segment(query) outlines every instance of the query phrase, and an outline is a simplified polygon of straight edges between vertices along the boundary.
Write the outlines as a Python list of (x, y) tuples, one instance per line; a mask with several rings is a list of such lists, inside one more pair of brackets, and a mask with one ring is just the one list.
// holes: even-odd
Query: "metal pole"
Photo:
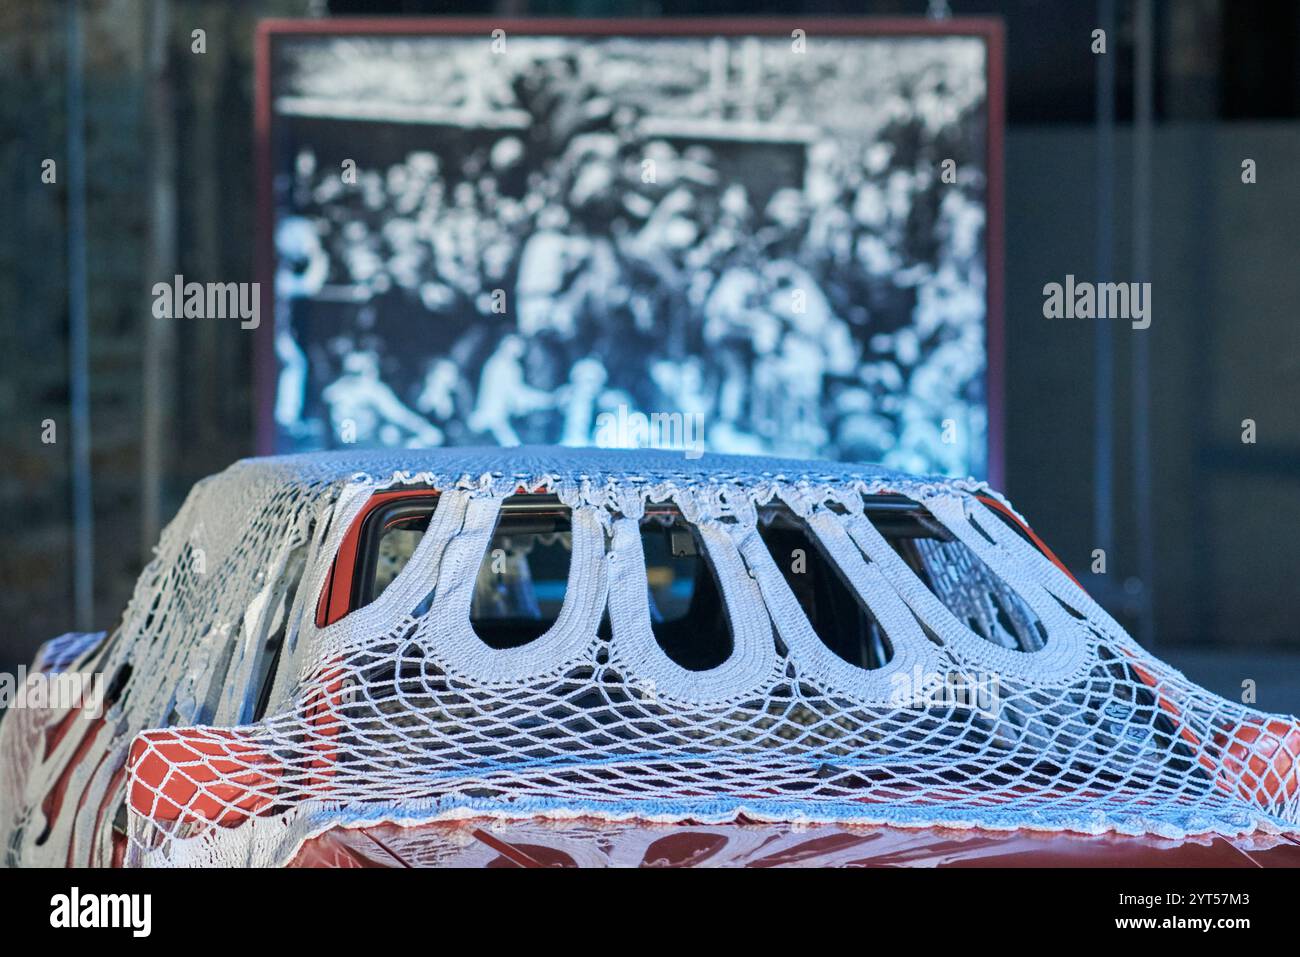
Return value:
[[(1113, 333), (1110, 322), (1094, 322), (1094, 380), (1093, 547), (1102, 549), (1108, 564), (1114, 561), (1114, 399), (1115, 379)], [(1115, 161), (1115, 50), (1108, 45), (1107, 52), (1096, 56), (1095, 106), (1098, 180), (1097, 189), (1096, 282), (1110, 282), (1113, 268)], [(1098, 22), (1110, 45), (1116, 41), (1115, 0), (1098, 0)]]
[[(1132, 357), (1133, 399), (1133, 473), (1136, 541), (1138, 554), (1138, 576), (1142, 584), (1142, 596), (1139, 633), (1142, 644), (1149, 649), (1154, 644), (1154, 556), (1150, 430), (1150, 329), (1135, 331)], [(1135, 60), (1133, 194), (1133, 257), (1135, 282), (1146, 282), (1151, 280), (1151, 166), (1154, 69), (1153, 46), (1153, 13), (1151, 0), (1135, 0)]]
[(89, 631), (94, 629), (94, 520), (92, 495), (87, 296), (83, 69), (80, 0), (66, 0), (66, 31), (67, 201), (67, 285), (69, 320), (68, 352), (71, 440), (71, 479), (74, 549), (73, 579), (75, 622), (78, 630)]
[[(152, 114), (149, 231), (145, 276), (147, 288), (157, 281), (172, 282), (176, 263), (175, 141), (169, 67), (170, 19), (167, 0), (154, 0), (149, 10), (149, 95)], [(143, 319), (141, 478), (141, 558), (147, 562), (159, 538), (163, 514), (163, 478), (168, 460), (166, 437), (173, 397), (175, 341), (174, 322), (156, 317), (149, 309)]]

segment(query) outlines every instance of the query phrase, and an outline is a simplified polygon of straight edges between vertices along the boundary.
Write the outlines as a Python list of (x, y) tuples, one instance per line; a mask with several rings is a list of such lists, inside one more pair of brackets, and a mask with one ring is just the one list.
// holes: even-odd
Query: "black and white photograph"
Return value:
[(494, 444), (635, 445), (637, 436), (600, 425), (658, 413), (697, 423), (702, 443), (717, 451), (869, 460), (939, 474), (985, 474), (988, 452), (986, 249), (987, 50), (981, 37), (843, 37), (808, 45), (797, 36), (547, 38), (503, 32), (500, 37), (288, 36), (272, 48), (276, 381), (273, 411), (275, 449)]

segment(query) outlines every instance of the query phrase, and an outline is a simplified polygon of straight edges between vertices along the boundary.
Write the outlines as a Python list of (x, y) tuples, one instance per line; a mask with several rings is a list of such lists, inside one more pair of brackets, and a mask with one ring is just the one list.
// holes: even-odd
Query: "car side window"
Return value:
[(241, 723), (259, 722), (266, 715), (272, 690), (279, 671), (288, 623), (305, 567), (307, 548), (305, 544), (292, 551), (276, 590), (272, 615), (257, 653), (242, 700), (239, 717)]

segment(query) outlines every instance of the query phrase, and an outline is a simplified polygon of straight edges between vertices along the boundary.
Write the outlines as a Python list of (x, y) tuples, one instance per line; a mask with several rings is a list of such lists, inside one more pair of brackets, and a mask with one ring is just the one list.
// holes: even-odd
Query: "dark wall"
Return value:
[[(1288, 225), (1300, 218), (1300, 196), (1287, 173), (1300, 165), (1300, 124), (1271, 122), (1173, 123), (1159, 126), (1152, 140), (1152, 325), (1144, 332), (1112, 323), (1116, 369), (1116, 548), (1108, 557), (1108, 573), (1118, 591), (1136, 566), (1135, 510), (1131, 473), (1132, 355), (1138, 337), (1147, 336), (1150, 350), (1157, 630), (1158, 643), (1300, 648), (1290, 574), (1300, 560), (1300, 544), (1290, 532), (1300, 517), (1300, 417), (1294, 412), (1300, 393), (1300, 339), (1292, 320), (1300, 290), (1300, 234)], [(1044, 283), (1096, 275), (1096, 137), (1091, 127), (1013, 128), (1007, 142), (1008, 493), (1049, 543), (1090, 587), (1105, 590), (1089, 573), (1094, 542), (1092, 520), (1095, 324), (1086, 320), (1046, 320), (1042, 314)], [(1115, 279), (1129, 278), (1132, 133), (1121, 129), (1115, 142), (1117, 198)], [(1241, 160), (1255, 158), (1261, 175), (1253, 186), (1241, 182)], [(1243, 445), (1241, 422), (1255, 419), (1258, 443)]]
[[(194, 481), (251, 452), (251, 335), (234, 324), (198, 323), (181, 326), (171, 341), (155, 342), (148, 336), (152, 283), (180, 271), (205, 280), (252, 281), (252, 36), (258, 16), (302, 14), (302, 3), (167, 3), (163, 30), (169, 55), (159, 70), (149, 56), (156, 5), (148, 0), (84, 0), (86, 231), (95, 562), (94, 625), (102, 629), (115, 625), (155, 540), (157, 522), (169, 519)], [(75, 628), (72, 581), (71, 436), (68, 377), (66, 56), (65, 3), (46, 0), (12, 0), (0, 6), (0, 183), (3, 187), (0, 241), (0, 444), (0, 669), (30, 659), (39, 641)], [(157, 406), (164, 419), (161, 499), (156, 517), (144, 513), (142, 481), (145, 363), (152, 355), (166, 374), (166, 388)], [(207, 53), (190, 54), (191, 30), (207, 30)], [(157, 213), (160, 195), (175, 215), (162, 237)], [(56, 183), (41, 182), (42, 161), (56, 160)], [(55, 442), (42, 442), (44, 421), (55, 423)], [(175, 138), (171, 160), (161, 145), (166, 135)]]

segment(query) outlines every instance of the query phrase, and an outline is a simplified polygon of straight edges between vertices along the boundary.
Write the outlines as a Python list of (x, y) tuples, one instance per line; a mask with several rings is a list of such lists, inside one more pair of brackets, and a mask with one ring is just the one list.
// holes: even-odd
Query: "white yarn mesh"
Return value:
[[(1293, 719), (1262, 714), (1211, 695), (1143, 652), (1097, 604), (977, 499), (978, 483), (922, 479), (859, 466), (661, 453), (515, 449), (307, 456), (242, 462), (198, 486), (166, 533), (110, 646), (73, 666), (127, 678), (89, 752), (71, 776), (70, 788), (111, 811), (43, 817), (42, 798), (82, 741), (78, 729), (43, 759), (28, 752), (34, 713), (0, 727), (0, 826), (10, 863), (105, 862), (111, 849), (111, 813), (133, 787), (128, 864), (285, 864), (307, 838), (332, 827), (470, 817), (872, 823), (1178, 836), (1296, 831), (1298, 730)], [(478, 638), (469, 621), (475, 578), (503, 500), (519, 489), (553, 491), (572, 511), (572, 560), (563, 607), (551, 630), (529, 644), (497, 651)], [(734, 637), (731, 654), (718, 668), (690, 672), (666, 656), (652, 633), (639, 524), (646, 503), (672, 502), (697, 530), (718, 578)], [(893, 655), (881, 668), (860, 668), (836, 656), (816, 634), (758, 532), (760, 509), (779, 502), (798, 515), (887, 634)], [(374, 602), (318, 629), (315, 607), (343, 536), (374, 492), (406, 484), (439, 489), (439, 504), (407, 565)], [(921, 542), (934, 590), (919, 578), (863, 513), (863, 496), (888, 491), (919, 501), (954, 540)], [(995, 676), (998, 696), (989, 708), (897, 699), (905, 677)], [(278, 627), (286, 636), (266, 719), (249, 724), (260, 648)], [(129, 747), (142, 731), (139, 760), (123, 774)], [(171, 778), (162, 789), (154, 772), (165, 756)]]

